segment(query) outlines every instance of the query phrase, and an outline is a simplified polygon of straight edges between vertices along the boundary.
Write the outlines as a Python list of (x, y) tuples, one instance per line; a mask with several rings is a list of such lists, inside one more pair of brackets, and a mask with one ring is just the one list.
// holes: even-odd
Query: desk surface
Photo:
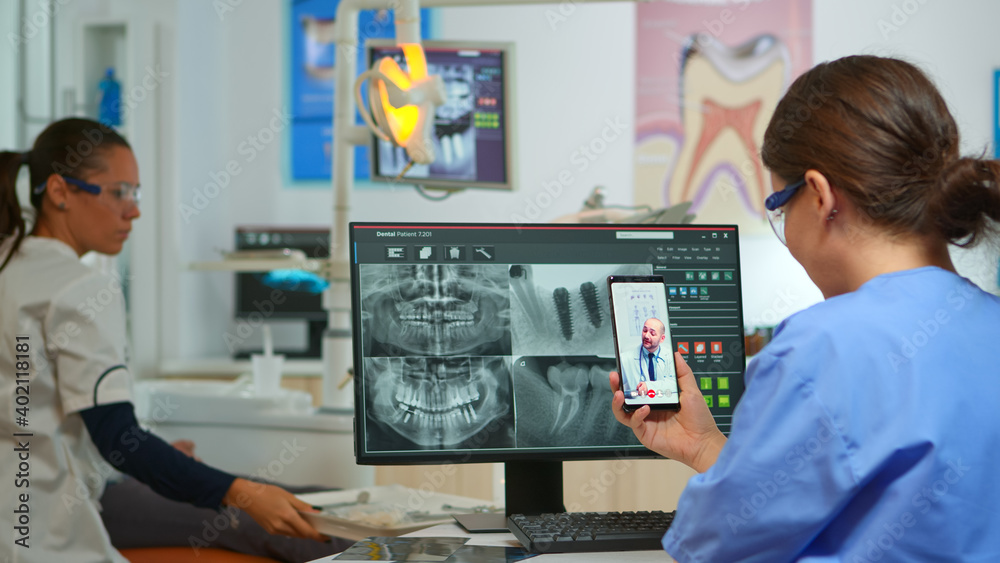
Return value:
[[(520, 543), (516, 539), (512, 533), (500, 533), (470, 534), (456, 524), (442, 524), (407, 534), (403, 537), (465, 537), (470, 538), (469, 545), (520, 547)], [(604, 562), (608, 561), (609, 552), (590, 553), (549, 554), (537, 556), (527, 560), (532, 563), (537, 562)], [(654, 551), (625, 551), (613, 552), (615, 563), (643, 562), (664, 562), (669, 563), (674, 560), (662, 550)], [(335, 555), (315, 560), (309, 563), (324, 563), (335, 561)]]

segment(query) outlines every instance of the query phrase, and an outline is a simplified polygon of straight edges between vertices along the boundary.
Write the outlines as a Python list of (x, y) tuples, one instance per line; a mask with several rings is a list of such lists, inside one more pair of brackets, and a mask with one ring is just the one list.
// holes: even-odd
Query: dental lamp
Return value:
[[(446, 96), (443, 80), (439, 75), (428, 76), (425, 53), (420, 43), (420, 27), (418, 19), (397, 19), (397, 44), (402, 48), (408, 71), (404, 71), (394, 59), (386, 57), (374, 62), (373, 67), (360, 75), (355, 84), (355, 95), (362, 118), (375, 135), (384, 140), (404, 148), (412, 164), (429, 164), (436, 159), (432, 137), (435, 107), (444, 103)], [(365, 81), (369, 81), (369, 103), (365, 104), (362, 93), (362, 87)]]

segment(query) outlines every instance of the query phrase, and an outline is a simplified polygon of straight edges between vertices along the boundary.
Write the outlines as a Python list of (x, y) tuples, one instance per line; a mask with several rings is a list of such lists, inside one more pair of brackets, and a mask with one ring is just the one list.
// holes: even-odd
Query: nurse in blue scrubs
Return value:
[[(736, 409), (728, 440), (717, 428), (689, 369), (677, 354), (682, 406), (679, 412), (638, 410), (630, 415), (622, 411), (624, 396), (617, 390), (612, 404), (617, 420), (631, 427), (644, 446), (696, 469), (679, 501), (676, 520), (662, 541), (666, 551), (678, 561), (1000, 561), (1000, 487), (996, 487), (1000, 451), (1000, 300), (957, 274), (949, 255), (949, 245), (972, 246), (994, 235), (1000, 216), (1000, 163), (961, 155), (958, 128), (939, 92), (925, 74), (907, 62), (870, 56), (854, 56), (819, 65), (797, 79), (779, 104), (765, 134), (761, 159), (771, 172), (774, 191), (764, 203), (775, 232), (820, 289), (826, 300), (785, 320), (746, 371), (746, 391)], [(618, 389), (618, 374), (611, 374), (612, 389)]]

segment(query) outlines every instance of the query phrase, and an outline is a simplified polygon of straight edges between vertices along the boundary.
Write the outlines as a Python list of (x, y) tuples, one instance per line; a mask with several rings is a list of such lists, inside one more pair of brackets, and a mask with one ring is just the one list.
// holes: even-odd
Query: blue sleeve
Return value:
[(821, 397), (817, 397), (810, 378), (823, 369), (831, 351), (822, 345), (779, 349), (777, 355), (763, 351), (747, 369), (747, 389), (737, 407), (729, 439), (715, 464), (706, 472), (691, 478), (679, 501), (676, 519), (663, 540), (665, 550), (678, 561), (733, 561), (768, 562), (793, 560), (806, 549), (857, 491), (858, 483), (850, 452), (841, 430), (843, 424), (831, 416)]
[(133, 405), (129, 402), (118, 402), (94, 407), (79, 411), (92, 439), (103, 458), (119, 470), (132, 476), (166, 498), (206, 508), (218, 508), (235, 477), (194, 460), (153, 434), (147, 432), (139, 426), (134, 414)]

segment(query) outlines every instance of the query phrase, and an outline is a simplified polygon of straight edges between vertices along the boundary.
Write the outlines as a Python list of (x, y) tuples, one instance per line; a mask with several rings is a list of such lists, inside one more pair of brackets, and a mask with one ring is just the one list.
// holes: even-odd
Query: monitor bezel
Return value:
[[(502, 59), (504, 134), (504, 144), (505, 158), (504, 169), (506, 181), (502, 182), (467, 181), (435, 179), (404, 178), (398, 181), (393, 177), (379, 175), (377, 169), (379, 139), (373, 134), (369, 143), (369, 180), (375, 184), (417, 185), (430, 189), (454, 190), (467, 188), (515, 191), (517, 183), (514, 176), (516, 169), (516, 105), (514, 101), (515, 67), (515, 42), (479, 41), (431, 40), (420, 43), (425, 49), (484, 50), (500, 50), (503, 54)], [(373, 65), (373, 48), (397, 47), (396, 41), (390, 39), (369, 39), (365, 41), (366, 58), (368, 69)]]
[[(500, 452), (484, 452), (473, 449), (458, 451), (424, 450), (411, 450), (404, 453), (370, 453), (365, 450), (364, 421), (363, 370), (356, 368), (363, 365), (362, 339), (352, 338), (355, 397), (354, 405), (355, 457), (358, 465), (431, 465), (447, 463), (481, 463), (539, 461), (569, 461), (631, 459), (664, 459), (661, 455), (642, 446), (596, 448), (589, 447), (560, 450), (550, 449), (542, 451), (505, 450)], [(350, 222), (349, 229), (352, 323), (354, 330), (361, 326), (361, 314), (360, 291), (356, 282), (359, 272), (355, 232), (357, 227), (368, 228), (378, 227), (411, 229), (428, 228), (497, 228), (517, 226), (523, 229), (549, 229), (628, 230), (692, 230), (733, 229), (736, 263), (740, 266), (739, 227), (734, 224), (693, 225), (689, 224), (527, 224), (498, 223), (384, 222)], [(740, 267), (740, 283), (736, 284), (738, 299), (738, 323), (742, 328), (744, 319), (742, 291), (742, 272)], [(746, 362), (739, 362), (741, 379), (745, 376)], [(745, 356), (745, 343), (741, 342)]]

